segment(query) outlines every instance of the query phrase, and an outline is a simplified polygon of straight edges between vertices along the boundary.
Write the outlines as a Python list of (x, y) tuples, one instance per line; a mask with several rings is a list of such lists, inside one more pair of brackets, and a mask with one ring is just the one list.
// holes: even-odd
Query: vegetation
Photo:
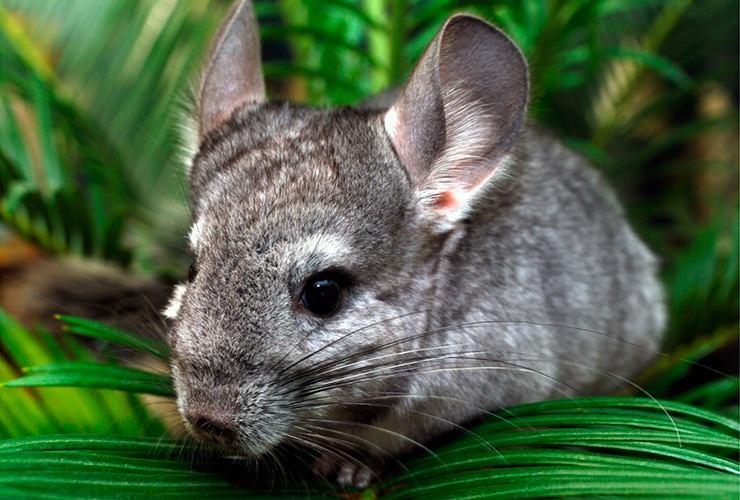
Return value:
[[(456, 440), (402, 464), (357, 498), (477, 497), (526, 498), (624, 495), (678, 497), (737, 498), (740, 485), (737, 358), (738, 346), (738, 5), (735, 1), (524, 0), (265, 0), (256, 2), (264, 47), (266, 76), (272, 95), (321, 105), (352, 103), (403, 81), (425, 46), (450, 12), (476, 12), (504, 28), (524, 50), (530, 63), (534, 89), (530, 117), (552, 129), (612, 178), (638, 231), (662, 258), (673, 320), (663, 355), (640, 382), (643, 391), (632, 396), (554, 401), (513, 408), (497, 413)], [(214, 31), (229, 8), (229, 2), (214, 0), (1, 0), (0, 9), (1, 105), (0, 109), (1, 213), (3, 225), (46, 251), (114, 261), (139, 272), (180, 277), (188, 267), (183, 245), (188, 216), (182, 152), (189, 145), (178, 137), (190, 93)], [(70, 498), (127, 495), (262, 497), (269, 494), (332, 499), (338, 490), (329, 483), (281, 470), (283, 482), (250, 484), (239, 465), (217, 458), (192, 468), (203, 451), (167, 437), (161, 420), (141, 405), (137, 393), (171, 396), (172, 388), (166, 375), (121, 367), (106, 352), (94, 358), (74, 335), (60, 337), (29, 329), (2, 312), (0, 439), (0, 489), (4, 498)], [(64, 317), (70, 332), (167, 358), (166, 348), (85, 320)]]

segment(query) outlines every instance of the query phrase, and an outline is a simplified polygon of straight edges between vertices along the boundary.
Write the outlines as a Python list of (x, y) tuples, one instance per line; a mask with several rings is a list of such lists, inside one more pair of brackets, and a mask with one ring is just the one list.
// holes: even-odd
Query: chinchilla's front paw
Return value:
[(345, 457), (339, 457), (331, 453), (324, 453), (313, 461), (312, 468), (313, 472), (322, 477), (329, 479), (334, 478), (339, 485), (343, 487), (354, 487), (358, 489), (363, 489), (367, 487), (372, 479), (378, 476), (383, 467), (372, 467), (355, 458), (348, 455)]

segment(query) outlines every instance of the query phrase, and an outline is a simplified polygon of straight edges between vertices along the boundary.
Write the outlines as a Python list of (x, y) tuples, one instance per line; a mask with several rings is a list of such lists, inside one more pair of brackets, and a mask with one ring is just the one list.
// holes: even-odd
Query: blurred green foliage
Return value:
[[(533, 91), (529, 116), (551, 129), (605, 172), (616, 186), (638, 231), (661, 257), (671, 308), (671, 329), (665, 350), (676, 357), (664, 357), (643, 382), (650, 393), (737, 417), (737, 380), (712, 371), (737, 372), (738, 307), (738, 3), (733, 0), (694, 2), (687, 0), (544, 0), (538, 3), (521, 0), (265, 0), (256, 2), (263, 43), (265, 71), (271, 95), (320, 105), (353, 103), (389, 87), (402, 84), (427, 43), (449, 14), (460, 10), (480, 14), (505, 29), (523, 49), (530, 63)], [(48, 251), (111, 260), (148, 273), (182, 276), (188, 265), (183, 243), (188, 220), (186, 156), (194, 147), (186, 132), (193, 91), (212, 35), (231, 4), (223, 0), (1, 0), (0, 5), (0, 181), (2, 224)], [(138, 406), (132, 394), (84, 389), (3, 389), (2, 438), (68, 432), (160, 436), (164, 429)], [(52, 365), (36, 373), (54, 382), (54, 366), (71, 357), (82, 363), (65, 372), (81, 386), (110, 387), (78, 343), (30, 331), (2, 315), (2, 381), (18, 376), (22, 366)], [(61, 479), (86, 447), (58, 439), (42, 449), (76, 449), (60, 471)], [(111, 467), (108, 455), (128, 446), (151, 453), (158, 447), (127, 443), (109, 446), (97, 459)], [(200, 482), (185, 472), (169, 485), (174, 493)], [(28, 442), (8, 444), (5, 449), (26, 449)], [(155, 377), (142, 383), (164, 383)], [(155, 464), (136, 462), (146, 470)]]

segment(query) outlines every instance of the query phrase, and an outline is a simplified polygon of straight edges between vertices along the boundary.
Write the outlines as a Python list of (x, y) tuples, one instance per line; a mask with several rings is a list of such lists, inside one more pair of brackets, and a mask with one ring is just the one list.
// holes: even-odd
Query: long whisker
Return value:
[[(436, 420), (448, 425), (452, 428), (469, 435), (491, 450), (497, 452), (505, 461), (505, 458), (492, 446), (486, 440), (470, 429), (456, 422), (425, 411), (413, 409), (408, 409), (407, 411), (424, 417)], [(436, 396), (404, 394), (399, 397), (413, 399), (417, 398), (425, 400), (432, 399), (457, 402), (465, 404), (470, 404), (469, 402), (461, 399), (443, 396)], [(367, 406), (392, 408), (393, 404), (372, 404), (365, 402), (353, 402), (340, 405), (345, 406)], [(488, 416), (494, 415), (501, 420), (511, 422), (507, 419), (494, 413), (480, 408), (475, 408), (480, 410), (481, 414)], [(389, 395), (373, 397), (372, 400), (379, 400), (388, 399), (392, 400), (399, 399), (398, 395), (389, 394)], [(522, 428), (512, 423), (512, 427), (518, 430), (523, 430)], [(333, 403), (337, 406), (341, 403)], [(324, 406), (331, 406), (330, 403)]]
[[(327, 462), (330, 456), (339, 463), (354, 463), (358, 470), (366, 468), (368, 459), (357, 445), (357, 441), (363, 442), (367, 445), (376, 445), (370, 441), (359, 439), (350, 434), (342, 432), (337, 429), (327, 429), (304, 424), (295, 427), (300, 432), (291, 434), (290, 439), (297, 444), (321, 453), (321, 457), (313, 464), (313, 469), (321, 475), (327, 475), (333, 467), (332, 463)], [(365, 461), (342, 449), (342, 447), (364, 456)], [(335, 435), (347, 436), (355, 439), (351, 440), (338, 437)], [(327, 435), (334, 434), (334, 436)]]
[[(369, 370), (354, 369), (344, 376), (336, 378), (320, 378), (317, 383), (309, 383), (310, 389), (302, 389), (301, 394), (305, 397), (325, 390), (350, 386), (357, 382), (386, 380), (400, 376), (408, 376), (408, 368), (415, 368), (414, 374), (429, 373), (439, 373), (461, 371), (476, 371), (499, 370), (518, 371), (535, 374), (549, 379), (559, 385), (564, 385), (577, 392), (576, 389), (550, 375), (526, 366), (515, 365), (515, 361), (534, 361), (530, 359), (514, 360), (509, 359), (505, 361), (488, 357), (477, 357), (483, 355), (491, 355), (486, 351), (471, 351), (466, 352), (417, 358), (401, 362), (391, 362), (380, 364), (373, 364)], [(448, 360), (463, 361), (494, 362), (502, 366), (448, 366), (443, 363)], [(559, 362), (549, 358), (546, 362)]]
[[(328, 379), (333, 372), (339, 372), (341, 376), (355, 373), (368, 374), (383, 370), (390, 366), (396, 368), (411, 367), (429, 360), (440, 360), (445, 359), (450, 356), (459, 355), (459, 353), (439, 355), (419, 356), (412, 358), (406, 358), (403, 363), (396, 361), (392, 361), (392, 358), (402, 358), (403, 356), (442, 349), (441, 347), (433, 347), (394, 353), (386, 354), (365, 360), (340, 365), (337, 363), (334, 367), (322, 372), (322, 378)], [(462, 347), (468, 344), (458, 344), (447, 347)], [(391, 360), (391, 362), (380, 362), (383, 360)], [(371, 371), (366, 369), (367, 366), (372, 367)], [(342, 381), (338, 378), (331, 381)], [(343, 362), (346, 358), (338, 361)], [(479, 351), (478, 352), (483, 353), (486, 351)]]
[[(278, 371), (278, 375), (281, 375), (289, 371), (301, 363), (306, 361), (311, 358), (330, 348), (354, 335), (361, 333), (367, 330), (392, 321), (396, 321), (411, 316), (419, 314), (426, 314), (428, 311), (418, 311), (386, 319), (381, 321), (366, 325), (356, 330), (354, 330), (326, 344), (302, 357)], [(382, 332), (377, 333), (382, 335)]]
[[(353, 358), (362, 360), (371, 354), (412, 341), (460, 329), (484, 327), (500, 324), (507, 325), (519, 325), (536, 326), (546, 328), (556, 328), (600, 335), (640, 349), (642, 346), (629, 342), (614, 335), (588, 328), (554, 323), (541, 323), (532, 321), (514, 320), (488, 320), (462, 323), (437, 328), (401, 338), (350, 354), (345, 359)], [(325, 349), (349, 338), (371, 327), (375, 327), (384, 323), (401, 319), (410, 315), (403, 315), (365, 326), (342, 336), (303, 357), (280, 371), (281, 375), (288, 370), (318, 354)], [(336, 359), (328, 359), (317, 363), (306, 371), (313, 370), (319, 372), (323, 372), (336, 363)]]
[(329, 424), (328, 428), (321, 426), (316, 428), (325, 433), (340, 434), (350, 436), (354, 439), (360, 440), (375, 449), (381, 449), (377, 444), (354, 434), (345, 433), (337, 429), (338, 424), (349, 427), (359, 428), (381, 432), (399, 440), (409, 443), (414, 447), (423, 450), (431, 456), (437, 458), (441, 465), (445, 466), (444, 462), (440, 460), (435, 452), (419, 441), (411, 438), (401, 433), (382, 427), (371, 424), (353, 421), (343, 421), (324, 419), (319, 419), (305, 418), (301, 421), (308, 423)]

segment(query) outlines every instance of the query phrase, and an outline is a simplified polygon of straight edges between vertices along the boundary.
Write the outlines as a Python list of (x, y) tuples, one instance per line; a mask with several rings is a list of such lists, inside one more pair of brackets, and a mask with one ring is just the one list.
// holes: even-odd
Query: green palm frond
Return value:
[[(102, 364), (98, 370), (88, 370), (86, 380), (65, 369), (61, 374), (63, 383), (49, 384), (23, 384), (24, 378), (18, 378), (26, 367), (56, 366), (63, 367), (73, 359), (81, 365), (93, 365), (94, 357), (85, 346), (72, 337), (56, 338), (41, 331), (35, 332), (27, 330), (0, 309), (0, 336), (2, 340), (0, 352), (0, 383), (9, 384), (14, 383), (30, 387), (26, 389), (13, 389), (0, 386), (2, 409), (0, 413), (0, 435), (4, 439), (23, 436), (31, 436), (55, 433), (90, 433), (159, 436), (164, 435), (164, 428), (159, 421), (151, 417), (133, 394), (107, 390), (93, 391), (83, 388), (88, 387), (110, 388), (117, 383), (126, 382), (121, 376), (128, 372), (118, 373), (119, 378), (104, 378), (112, 370), (123, 367)], [(106, 339), (107, 327), (97, 324), (98, 338)], [(83, 381), (97, 378), (108, 382), (94, 385)], [(61, 385), (65, 388), (53, 388), (48, 385)], [(137, 339), (128, 333), (128, 338)]]
[[(180, 1), (176, 2), (71, 0), (67, 2), (6, 1), (3, 10), (3, 141), (3, 222), (55, 253), (72, 253), (126, 262), (132, 258), (148, 266), (153, 239), (179, 241), (187, 220), (181, 152), (185, 146), (178, 135), (191, 87), (205, 55), (210, 38), (227, 6), (222, 2)], [(168, 216), (158, 219), (162, 206), (168, 207)], [(124, 245), (135, 237), (136, 246)]]
[(37, 242), (45, 249), (59, 253), (74, 253), (126, 262), (127, 255), (120, 241), (126, 218), (136, 199), (123, 164), (116, 151), (84, 112), (60, 94), (58, 78), (19, 27), (17, 19), (9, 15), (1, 15), (0, 47), (3, 64), (3, 85), (0, 94), (1, 142), (2, 203), (0, 207), (3, 219), (25, 237)]

